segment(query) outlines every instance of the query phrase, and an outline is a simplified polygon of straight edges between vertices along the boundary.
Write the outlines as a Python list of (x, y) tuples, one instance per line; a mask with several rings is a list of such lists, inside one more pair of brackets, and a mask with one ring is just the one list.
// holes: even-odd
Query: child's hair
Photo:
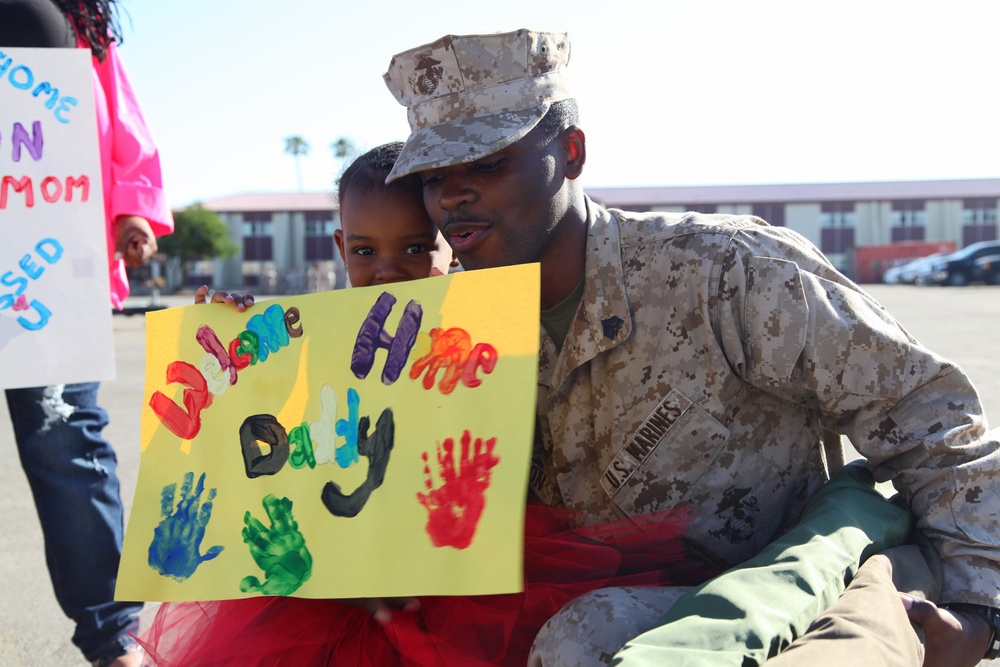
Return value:
[(399, 156), (404, 142), (396, 141), (378, 146), (359, 156), (346, 168), (337, 181), (338, 201), (342, 204), (348, 191), (366, 194), (377, 192), (393, 193), (420, 190), (422, 186), (420, 178), (417, 174), (411, 174), (386, 185), (385, 180)]
[(77, 33), (83, 41), (87, 43), (93, 54), (99, 61), (103, 61), (112, 42), (122, 43), (122, 34), (117, 20), (115, 0), (53, 0), (59, 8), (72, 23)]

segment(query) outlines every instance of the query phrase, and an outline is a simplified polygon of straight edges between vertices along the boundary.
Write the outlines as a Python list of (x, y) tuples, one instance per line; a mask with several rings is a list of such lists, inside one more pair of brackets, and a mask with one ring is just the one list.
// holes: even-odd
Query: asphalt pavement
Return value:
[[(7, 411), (0, 409), (0, 452), (12, 465), (0, 467), (0, 511), (5, 517), (0, 527), (0, 667), (81, 667), (88, 665), (70, 641), (74, 625), (63, 616), (55, 600), (45, 565), (42, 539), (29, 489), (19, 466)], [(960, 364), (976, 384), (994, 426), (1000, 425), (1000, 287), (948, 288), (874, 285), (866, 287), (918, 340), (945, 357)], [(117, 379), (103, 383), (100, 401), (110, 414), (110, 424), (104, 432), (117, 449), (126, 512), (134, 495), (139, 463), (140, 412), (144, 382), (145, 320), (141, 314), (114, 316)], [(191, 295), (162, 297), (164, 306), (185, 305), (193, 302)], [(149, 297), (131, 298), (126, 305), (137, 312), (149, 304)], [(145, 627), (156, 608), (149, 604), (142, 616)]]

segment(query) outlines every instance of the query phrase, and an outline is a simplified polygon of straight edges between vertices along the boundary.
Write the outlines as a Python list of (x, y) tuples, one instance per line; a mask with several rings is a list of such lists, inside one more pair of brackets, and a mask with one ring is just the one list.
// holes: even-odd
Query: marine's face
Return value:
[(543, 145), (530, 134), (522, 140), (496, 153), (473, 162), (421, 172), (424, 204), (428, 213), (454, 250), (465, 269), (477, 269), (541, 261), (548, 251), (552, 233), (565, 211), (565, 203), (561, 194), (563, 175), (559, 165), (558, 141), (550, 141)]

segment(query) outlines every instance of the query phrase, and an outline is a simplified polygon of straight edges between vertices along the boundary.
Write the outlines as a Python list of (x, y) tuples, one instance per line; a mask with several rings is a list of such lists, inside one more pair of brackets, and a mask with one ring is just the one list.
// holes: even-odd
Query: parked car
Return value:
[(885, 284), (925, 284), (929, 281), (934, 262), (943, 253), (935, 253), (928, 256), (911, 259), (904, 263), (886, 270), (882, 278)]
[(981, 257), (975, 261), (975, 279), (990, 285), (1000, 285), (1000, 254), (994, 254)]
[(932, 255), (914, 260), (905, 265), (899, 276), (899, 282), (903, 284), (913, 284), (920, 285), (929, 284), (934, 265), (938, 258), (942, 256), (942, 253), (934, 253)]
[(881, 277), (883, 284), (899, 284), (899, 276), (904, 264), (893, 266), (884, 271)]
[(941, 257), (935, 261), (931, 277), (932, 282), (940, 285), (963, 286), (971, 282), (977, 282), (983, 279), (976, 271), (976, 260), (982, 257), (1000, 254), (1000, 242), (994, 241), (984, 241), (971, 244), (959, 250)]

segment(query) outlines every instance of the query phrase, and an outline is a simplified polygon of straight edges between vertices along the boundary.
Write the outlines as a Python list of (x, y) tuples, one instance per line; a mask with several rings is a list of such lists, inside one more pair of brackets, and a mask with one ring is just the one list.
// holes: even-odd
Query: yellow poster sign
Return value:
[(537, 371), (539, 279), (535, 264), (387, 285), (260, 301), (244, 314), (226, 305), (195, 305), (147, 314), (146, 386), (142, 419), (142, 456), (136, 495), (131, 511), (116, 592), (117, 599), (175, 601), (274, 595), (325, 598), (494, 594), (522, 590), (523, 513), (533, 429)]

